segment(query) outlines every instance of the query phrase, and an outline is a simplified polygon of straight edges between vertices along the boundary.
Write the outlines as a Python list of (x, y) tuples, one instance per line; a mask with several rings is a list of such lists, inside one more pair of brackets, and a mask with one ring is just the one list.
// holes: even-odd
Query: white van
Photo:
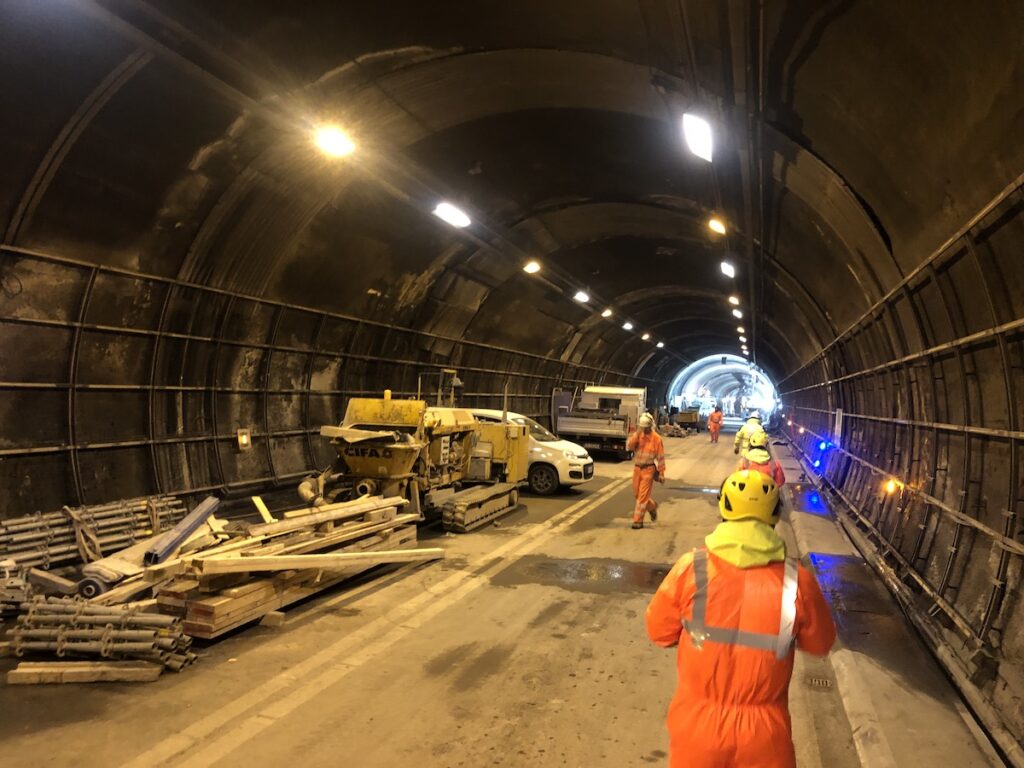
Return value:
[[(513, 412), (506, 412), (508, 423), (528, 426), (530, 441), (528, 481), (531, 492), (541, 495), (553, 494), (560, 486), (578, 485), (592, 478), (594, 473), (594, 462), (585, 448), (569, 441), (560, 439), (533, 419)], [(483, 422), (502, 423), (502, 410), (480, 409), (470, 409), (476, 419)]]

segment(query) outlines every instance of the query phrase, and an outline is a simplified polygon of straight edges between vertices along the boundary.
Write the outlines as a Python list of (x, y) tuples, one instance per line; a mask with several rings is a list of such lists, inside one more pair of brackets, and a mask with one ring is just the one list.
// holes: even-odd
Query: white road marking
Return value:
[[(415, 629), (486, 583), (486, 578), (511, 566), (516, 559), (530, 552), (580, 519), (628, 484), (628, 479), (614, 481), (590, 497), (586, 498), (483, 555), (484, 568), (478, 563), (456, 573), (318, 652), (262, 683), (244, 695), (195, 722), (123, 764), (121, 768), (151, 768), (180, 757), (190, 766), (208, 766), (221, 759), (369, 660), (385, 651)], [(243, 716), (242, 720), (228, 728), (228, 723)], [(182, 754), (201, 746), (197, 752)], [(298, 687), (284, 693), (298, 682)]]

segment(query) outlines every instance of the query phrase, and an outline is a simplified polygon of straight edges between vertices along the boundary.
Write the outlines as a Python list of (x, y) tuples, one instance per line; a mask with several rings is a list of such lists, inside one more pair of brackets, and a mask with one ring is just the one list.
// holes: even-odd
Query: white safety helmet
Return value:
[(650, 414), (645, 412), (639, 417), (638, 424), (639, 428), (648, 428), (654, 426), (654, 419)]

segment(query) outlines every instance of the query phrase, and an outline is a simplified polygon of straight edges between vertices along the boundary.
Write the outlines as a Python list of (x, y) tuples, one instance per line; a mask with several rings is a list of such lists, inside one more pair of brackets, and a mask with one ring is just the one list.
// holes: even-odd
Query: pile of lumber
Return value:
[(75, 562), (90, 562), (101, 558), (106, 554), (129, 546), (136, 541), (168, 529), (183, 518), (187, 511), (183, 502), (171, 495), (137, 498), (75, 508), (65, 507), (59, 511), (0, 520), (0, 560), (11, 560), (20, 568), (36, 567), (45, 568)]
[[(12, 632), (14, 653), (18, 656), (31, 655), (82, 656), (113, 660), (128, 660), (152, 664), (160, 671), (167, 668), (179, 672), (198, 658), (190, 649), (192, 639), (185, 634), (180, 620), (154, 611), (147, 605), (99, 606), (77, 598), (37, 598), (21, 605), (22, 611)], [(19, 675), (17, 682), (82, 682), (82, 674), (67, 680), (34, 680), (27, 673)], [(34, 671), (38, 672), (44, 668), (37, 664)]]
[(155, 590), (159, 611), (182, 618), (186, 633), (198, 638), (214, 638), (314, 594), (370, 568), (387, 563), (434, 560), (443, 557), (443, 549), (417, 549), (416, 515), (399, 513), (408, 502), (403, 497), (376, 497), (289, 511), (277, 520), (261, 507), (262, 523), (232, 523), (223, 530), (228, 539), (220, 544), (183, 555), (162, 564), (145, 569), (144, 578), (152, 583), (165, 582)]

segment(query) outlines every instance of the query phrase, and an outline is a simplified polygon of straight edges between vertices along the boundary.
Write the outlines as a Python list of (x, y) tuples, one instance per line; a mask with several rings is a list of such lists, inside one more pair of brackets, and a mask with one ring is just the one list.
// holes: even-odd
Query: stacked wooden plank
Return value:
[(287, 512), (280, 521), (264, 515), (264, 523), (242, 526), (223, 544), (187, 555), (146, 571), (146, 578), (155, 581), (175, 577), (156, 592), (160, 611), (183, 618), (185, 632), (197, 638), (214, 638), (314, 594), (379, 564), (441, 558), (442, 550), (417, 548), (416, 515), (399, 513), (407, 501), (400, 497), (374, 497)]
[(16, 628), (12, 632), (14, 653), (19, 656), (34, 655), (65, 657), (83, 656), (114, 660), (129, 660), (150, 662), (164, 668), (180, 671), (198, 658), (190, 649), (192, 639), (184, 633), (180, 620), (152, 610), (150, 606), (131, 605), (117, 606), (97, 606), (79, 598), (35, 598), (22, 605)]
[(67, 507), (59, 511), (0, 520), (0, 560), (12, 560), (19, 567), (48, 567), (75, 562), (88, 562), (130, 545), (136, 541), (171, 527), (185, 516), (187, 510), (183, 501), (171, 496), (154, 496), (137, 498), (75, 508)]

